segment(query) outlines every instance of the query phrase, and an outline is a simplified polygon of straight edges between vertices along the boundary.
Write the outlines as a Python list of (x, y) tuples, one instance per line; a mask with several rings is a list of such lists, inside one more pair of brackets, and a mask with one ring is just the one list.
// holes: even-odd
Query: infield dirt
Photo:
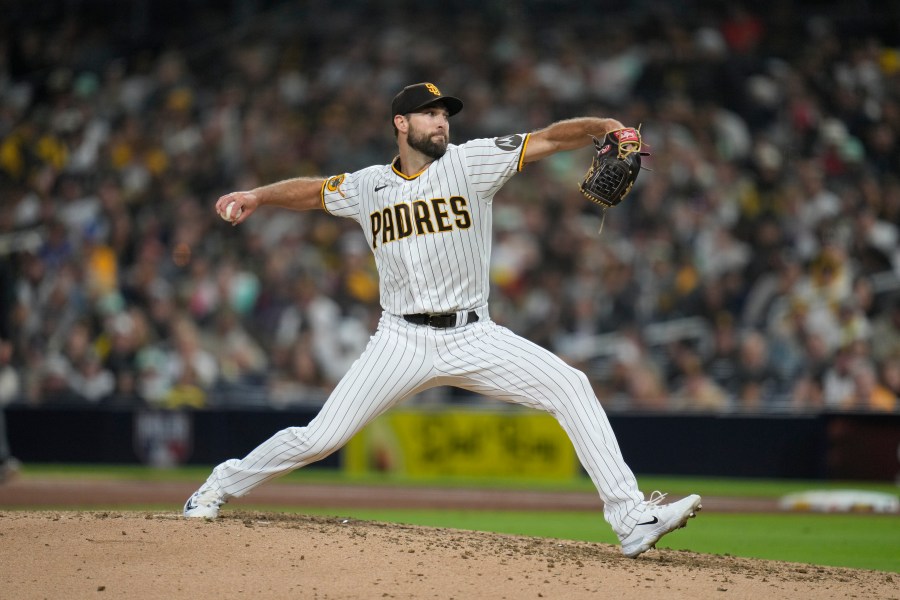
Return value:
[[(635, 560), (624, 558), (615, 545), (516, 536), (244, 510), (237, 501), (215, 522), (184, 520), (178, 509), (196, 484), (181, 482), (110, 481), (63, 478), (23, 477), (0, 487), (0, 600), (159, 599), (376, 599), (385, 598), (458, 600), (583, 599), (592, 598), (739, 599), (821, 598), (900, 599), (900, 581), (890, 573), (738, 558), (664, 549), (653, 550)], [(305, 506), (347, 507), (358, 506), (595, 510), (603, 508), (596, 494), (382, 487), (271, 484), (255, 491), (251, 500), (263, 506), (296, 506), (301, 497)], [(774, 511), (773, 501), (704, 498), (704, 511)], [(172, 510), (140, 512), (125, 509), (136, 504), (171, 506)], [(94, 508), (102, 506), (107, 510), (55, 510), (61, 507)]]
[(372, 598), (437, 599), (520, 599), (655, 598), (677, 599), (850, 598), (900, 598), (896, 577), (889, 573), (756, 560), (663, 549), (653, 550), (637, 559), (626, 559), (612, 545), (367, 522), (344, 519), (227, 510), (218, 521), (184, 520), (177, 512), (43, 511), (0, 511), (0, 589), (5, 599), (175, 599), (368, 599)]

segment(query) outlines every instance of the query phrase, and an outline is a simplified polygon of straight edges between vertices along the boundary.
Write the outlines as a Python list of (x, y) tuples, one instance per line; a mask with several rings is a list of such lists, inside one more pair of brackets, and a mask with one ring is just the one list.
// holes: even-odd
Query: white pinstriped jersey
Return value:
[(448, 145), (446, 153), (418, 174), (408, 177), (399, 172), (393, 164), (369, 167), (329, 178), (322, 187), (323, 208), (333, 215), (355, 219), (361, 226), (375, 257), (380, 279), (380, 299), (383, 310), (398, 315), (416, 313), (446, 313), (471, 309), (485, 305), (489, 295), (489, 269), (492, 238), (492, 200), (503, 184), (522, 168), (528, 134), (517, 134), (497, 138), (472, 140), (460, 145)]

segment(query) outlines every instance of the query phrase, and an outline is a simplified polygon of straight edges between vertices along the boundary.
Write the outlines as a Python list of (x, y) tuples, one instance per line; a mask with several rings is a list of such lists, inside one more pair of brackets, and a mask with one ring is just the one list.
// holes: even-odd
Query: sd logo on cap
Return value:
[(407, 86), (393, 98), (391, 107), (393, 115), (404, 115), (421, 109), (431, 104), (443, 103), (451, 117), (463, 109), (463, 102), (455, 97), (442, 95), (438, 87), (431, 83), (424, 82)]

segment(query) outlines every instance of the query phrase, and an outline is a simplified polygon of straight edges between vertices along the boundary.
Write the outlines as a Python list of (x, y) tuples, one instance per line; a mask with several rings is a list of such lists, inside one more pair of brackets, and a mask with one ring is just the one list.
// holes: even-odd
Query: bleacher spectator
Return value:
[[(313, 215), (265, 214), (234, 230), (216, 217), (210, 203), (226, 189), (246, 189), (278, 179), (386, 161), (393, 151), (370, 115), (383, 109), (373, 99), (410, 81), (435, 80), (447, 89), (466, 88), (467, 109), (453, 125), (461, 138), (507, 134), (511, 123), (534, 128), (562, 114), (609, 114), (642, 127), (652, 154), (630, 198), (607, 216), (599, 236), (599, 213), (578, 194), (575, 183), (585, 167), (575, 155), (535, 165), (526, 185), (513, 180), (497, 200), (492, 277), (496, 319), (583, 366), (599, 390), (615, 390), (614, 409), (678, 410), (672, 365), (673, 339), (650, 336), (654, 326), (673, 323), (703, 368), (738, 403), (707, 402), (707, 409), (846, 409), (855, 359), (868, 362), (878, 384), (896, 393), (900, 327), (900, 189), (900, 30), (873, 5), (857, 6), (849, 36), (841, 2), (799, 3), (773, 16), (751, 5), (710, 6), (689, 0), (674, 20), (668, 3), (641, 3), (605, 32), (618, 51), (611, 55), (567, 45), (573, 20), (603, 29), (591, 7), (572, 1), (491, 6), (481, 27), (450, 6), (434, 5), (416, 26), (435, 32), (426, 39), (395, 21), (398, 12), (353, 1), (334, 9), (315, 4), (189, 2), (174, 16), (152, 3), (101, 12), (93, 4), (45, 0), (37, 12), (24, 3), (8, 8), (0, 64), (0, 261), (0, 335), (10, 346), (0, 385), (10, 402), (204, 406), (226, 401), (285, 405), (323, 396), (366, 342), (379, 307), (370, 254), (351, 225)], [(636, 362), (608, 347), (629, 339), (642, 349)], [(728, 335), (746, 337), (744, 359), (722, 345)], [(358, 35), (358, 18), (385, 34)], [(773, 364), (751, 369), (749, 355)], [(240, 29), (233, 27), (232, 11), (243, 10)]]

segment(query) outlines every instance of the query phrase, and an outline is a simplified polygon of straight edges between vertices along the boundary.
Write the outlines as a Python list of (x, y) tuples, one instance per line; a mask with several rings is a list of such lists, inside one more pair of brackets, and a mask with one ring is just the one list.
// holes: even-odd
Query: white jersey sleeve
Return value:
[(502, 137), (472, 140), (463, 145), (466, 152), (466, 168), (469, 174), (470, 182), (483, 200), (490, 202), (499, 189), (516, 173), (523, 168), (525, 149), (527, 145), (529, 134), (513, 134)]
[(322, 198), (323, 208), (330, 214), (360, 221), (360, 202), (358, 184), (355, 173), (343, 173), (329, 178), (324, 182), (322, 190)]

